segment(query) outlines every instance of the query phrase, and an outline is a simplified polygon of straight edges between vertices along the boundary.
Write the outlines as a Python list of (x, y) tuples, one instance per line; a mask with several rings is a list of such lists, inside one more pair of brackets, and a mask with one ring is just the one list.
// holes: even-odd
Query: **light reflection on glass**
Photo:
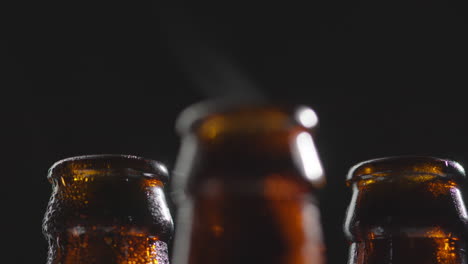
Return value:
[(455, 188), (452, 188), (451, 191), (452, 196), (456, 204), (457, 211), (458, 211), (465, 221), (468, 220), (468, 215), (465, 204), (459, 189)]
[(317, 181), (322, 179), (323, 174), (323, 170), (318, 155), (315, 145), (311, 136), (308, 132), (302, 132), (297, 135), (295, 142), (295, 149), (294, 153), (297, 161), (302, 168), (305, 175), (309, 180), (313, 181)]
[(299, 123), (305, 127), (310, 128), (311, 128), (317, 125), (318, 121), (318, 118), (315, 112), (311, 109), (307, 107), (300, 107), (296, 113), (296, 118)]

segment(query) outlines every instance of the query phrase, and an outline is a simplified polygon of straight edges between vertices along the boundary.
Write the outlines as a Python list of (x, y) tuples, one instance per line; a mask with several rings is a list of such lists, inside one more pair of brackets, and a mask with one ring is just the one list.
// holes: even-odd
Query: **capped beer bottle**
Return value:
[(317, 118), (313, 110), (307, 107), (292, 108), (258, 104), (228, 104), (203, 102), (188, 108), (179, 116), (177, 128), (182, 140), (174, 172), (173, 190), (178, 211), (172, 263), (179, 264), (236, 264), (240, 263), (299, 264), (321, 264), (324, 260), (322, 234), (317, 196), (317, 192), (325, 183), (322, 168), (311, 133), (317, 122)]
[(461, 191), (465, 181), (464, 171), (460, 164), (451, 160), (420, 156), (402, 156), (377, 159), (360, 163), (350, 169), (347, 179), (347, 183), (353, 190), (352, 198), (348, 208), (345, 224), (345, 233), (351, 243), (350, 247), (349, 264), (458, 264), (466, 263), (466, 247), (465, 238), (468, 216)]
[(49, 243), (48, 264), (169, 264), (167, 245), (171, 238), (173, 230), (172, 218), (168, 209), (164, 192), (164, 186), (168, 180), (168, 174), (166, 169), (161, 163), (139, 157), (122, 155), (92, 155), (69, 158), (59, 161), (49, 169), (48, 178), (53, 188), (52, 193), (43, 222), (43, 232)]

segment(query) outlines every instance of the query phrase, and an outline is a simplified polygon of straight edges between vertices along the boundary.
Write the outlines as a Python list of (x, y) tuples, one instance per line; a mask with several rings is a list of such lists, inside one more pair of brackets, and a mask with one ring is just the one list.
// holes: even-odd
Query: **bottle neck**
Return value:
[(318, 206), (309, 199), (272, 200), (254, 196), (245, 196), (225, 197), (205, 197), (186, 202), (179, 207), (178, 222), (174, 247), (173, 264), (234, 264), (238, 263), (301, 264), (310, 263), (319, 264), (323, 263), (323, 246)]
[(103, 230), (95, 230), (88, 232), (80, 228), (74, 228), (65, 233), (61, 233), (55, 238), (49, 238), (50, 242), (48, 264), (87, 264), (91, 263), (110, 264), (125, 264), (129, 263), (140, 264), (169, 264), (167, 243), (154, 237), (139, 233), (135, 233), (130, 230), (114, 230), (110, 232)]
[(349, 258), (348, 264), (413, 264), (417, 263), (432, 264), (466, 264), (466, 245), (463, 239), (452, 237), (389, 237), (389, 238), (366, 240), (352, 243), (350, 247)]

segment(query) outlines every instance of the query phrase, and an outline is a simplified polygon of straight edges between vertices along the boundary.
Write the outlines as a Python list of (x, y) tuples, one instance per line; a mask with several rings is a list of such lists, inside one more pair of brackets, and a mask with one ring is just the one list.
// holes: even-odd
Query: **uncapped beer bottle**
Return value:
[(466, 263), (466, 251), (465, 236), (468, 217), (461, 190), (465, 180), (465, 174), (463, 168), (455, 161), (430, 157), (402, 156), (377, 159), (363, 162), (351, 168), (347, 180), (348, 186), (352, 187), (353, 192), (345, 223), (345, 232), (351, 243), (350, 247), (349, 264), (457, 264)]
[(48, 178), (52, 184), (53, 190), (43, 222), (43, 231), (49, 243), (48, 264), (169, 264), (167, 245), (172, 236), (173, 228), (172, 219), (166, 203), (164, 192), (164, 186), (168, 180), (168, 174), (166, 169), (161, 163), (139, 157), (120, 155), (92, 155), (69, 158), (59, 161), (50, 168)]
[(178, 211), (172, 263), (179, 264), (261, 264), (318, 264), (323, 263), (323, 248), (321, 227), (317, 197), (317, 190), (324, 185), (323, 173), (311, 132), (317, 121), (317, 117), (312, 109), (305, 107), (290, 108), (269, 105), (208, 103), (204, 102), (188, 108), (178, 118), (177, 129), (182, 138), (181, 147), (174, 171), (174, 192)]

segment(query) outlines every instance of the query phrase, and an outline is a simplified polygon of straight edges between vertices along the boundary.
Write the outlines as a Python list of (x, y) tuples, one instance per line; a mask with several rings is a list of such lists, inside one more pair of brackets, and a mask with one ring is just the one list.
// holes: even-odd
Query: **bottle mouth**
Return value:
[(296, 106), (292, 105), (276, 104), (273, 102), (251, 101), (210, 100), (212, 101), (203, 101), (190, 106), (181, 112), (176, 122), (176, 130), (180, 136), (196, 131), (204, 135), (223, 134), (221, 133), (250, 134), (263, 133), (273, 131), (285, 130), (295, 126), (299, 126), (308, 129), (316, 127), (318, 120), (316, 113), (311, 108), (301, 105)]
[(92, 155), (85, 155), (66, 158), (58, 161), (53, 164), (48, 171), (47, 177), (49, 180), (66, 175), (73, 175), (77, 173), (83, 174), (99, 174), (105, 171), (115, 172), (119, 172), (129, 176), (139, 177), (140, 176), (157, 179), (165, 183), (167, 183), (169, 179), (169, 174), (165, 165), (157, 161), (134, 155), (114, 154), (96, 154)]
[(348, 186), (354, 182), (358, 182), (362, 180), (366, 180), (371, 178), (384, 180), (390, 176), (428, 175), (433, 177), (446, 178), (460, 182), (466, 177), (464, 169), (459, 163), (453, 160), (440, 158), (429, 156), (421, 156), (410, 155), (406, 156), (393, 156), (374, 159), (361, 162), (353, 166), (349, 171), (346, 179)]

